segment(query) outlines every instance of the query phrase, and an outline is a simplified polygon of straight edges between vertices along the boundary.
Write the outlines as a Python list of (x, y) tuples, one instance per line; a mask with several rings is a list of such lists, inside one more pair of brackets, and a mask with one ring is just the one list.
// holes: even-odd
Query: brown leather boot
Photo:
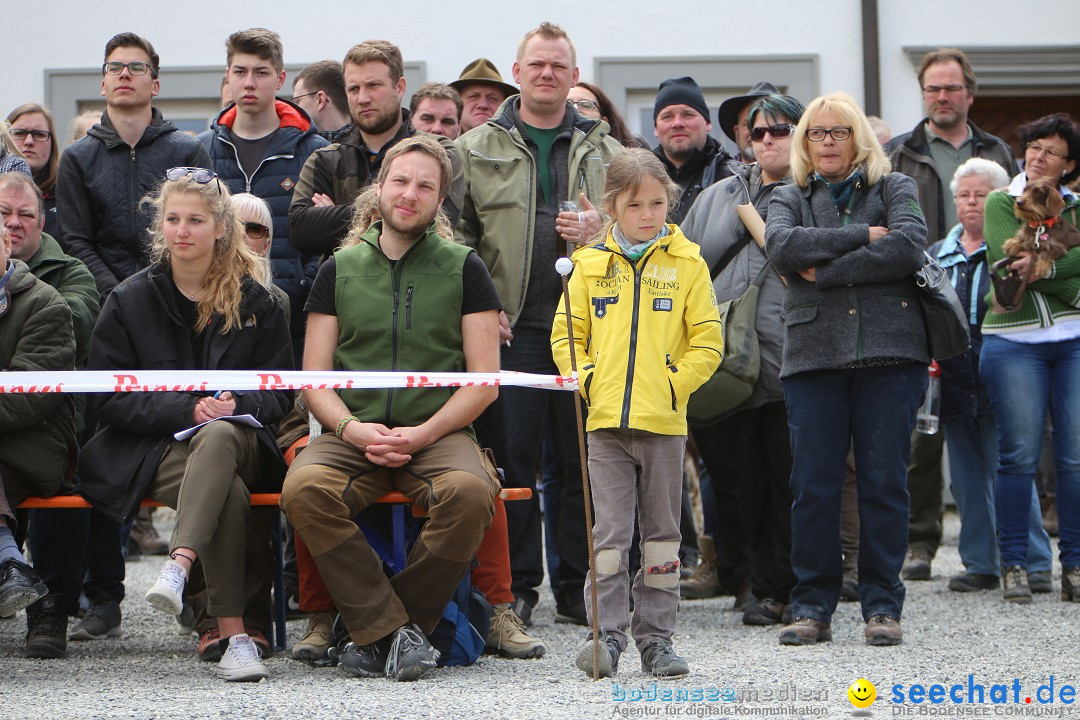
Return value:
[(169, 550), (168, 542), (161, 538), (153, 524), (151, 512), (153, 508), (144, 507), (139, 510), (130, 534), (130, 541), (134, 542), (144, 555), (167, 555)]
[(680, 581), (680, 593), (683, 598), (692, 599), (699, 599), (715, 597), (721, 594), (723, 589), (717, 573), (718, 560), (715, 543), (712, 537), (704, 535), (698, 535), (698, 544), (701, 556), (701, 562), (691, 577)]

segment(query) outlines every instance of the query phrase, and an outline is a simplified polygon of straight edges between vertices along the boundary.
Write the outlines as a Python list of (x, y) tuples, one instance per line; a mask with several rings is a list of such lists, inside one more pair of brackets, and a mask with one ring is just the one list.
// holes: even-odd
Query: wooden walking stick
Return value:
[[(596, 582), (596, 564), (593, 531), (593, 519), (591, 501), (591, 492), (587, 464), (580, 384), (574, 402), (579, 444), (580, 460), (583, 488), (591, 599), (591, 625), (593, 645), (593, 681), (600, 680), (598, 664), (599, 651), (598, 600)], [(556, 263), (556, 270), (561, 275), (563, 297), (572, 372), (577, 375), (576, 350), (575, 346), (568, 286), (568, 277), (573, 269), (573, 263), (568, 257), (560, 257)]]

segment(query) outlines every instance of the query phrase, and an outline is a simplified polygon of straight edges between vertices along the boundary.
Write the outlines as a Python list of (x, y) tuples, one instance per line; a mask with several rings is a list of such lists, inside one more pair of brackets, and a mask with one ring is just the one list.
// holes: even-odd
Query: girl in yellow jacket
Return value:
[[(594, 527), (600, 639), (598, 665), (602, 676), (613, 676), (628, 641), (627, 625), (641, 655), (643, 672), (663, 677), (687, 674), (689, 665), (671, 647), (679, 595), (679, 561), (682, 466), (687, 428), (684, 409), (689, 395), (710, 377), (721, 361), (723, 338), (709, 271), (696, 246), (675, 225), (664, 223), (678, 190), (657, 158), (648, 151), (634, 148), (612, 159), (607, 175), (602, 209), (612, 218), (598, 242), (573, 253), (574, 270), (569, 283), (573, 334), (581, 394), (588, 405), (588, 462), (595, 513)], [(552, 333), (552, 353), (561, 373), (571, 372), (570, 351), (564, 308), (556, 313)], [(636, 505), (642, 553), (641, 567), (633, 581), (634, 617), (628, 624), (628, 558), (634, 527), (631, 519)], [(577, 657), (576, 666), (591, 676), (593, 671), (593, 646), (590, 635)], [(592, 624), (591, 597), (586, 589), (586, 604)]]

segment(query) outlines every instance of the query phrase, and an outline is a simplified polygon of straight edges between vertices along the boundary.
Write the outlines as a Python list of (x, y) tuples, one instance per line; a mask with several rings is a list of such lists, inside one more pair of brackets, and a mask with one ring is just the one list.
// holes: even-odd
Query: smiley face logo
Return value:
[(849, 700), (854, 707), (861, 709), (866, 708), (873, 704), (876, 699), (876, 689), (874, 685), (864, 678), (860, 678), (851, 685), (848, 689), (847, 695)]

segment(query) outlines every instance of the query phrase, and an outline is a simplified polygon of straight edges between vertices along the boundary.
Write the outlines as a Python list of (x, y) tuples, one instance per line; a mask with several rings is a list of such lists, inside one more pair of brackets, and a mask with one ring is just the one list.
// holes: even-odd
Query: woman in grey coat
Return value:
[(889, 172), (890, 166), (862, 110), (846, 92), (814, 99), (800, 121), (793, 141), (791, 171), (795, 184), (775, 190), (770, 204), (765, 243), (771, 262), (788, 280), (783, 309), (785, 340), (781, 371), (793, 453), (792, 564), (797, 580), (791, 598), (793, 621), (780, 632), (781, 644), (800, 645), (831, 640), (831, 620), (841, 589), (840, 497), (849, 445), (854, 447), (860, 520), (859, 589), (868, 645), (896, 645), (902, 641), (900, 621), (905, 591), (899, 576), (907, 545), (908, 500), (906, 471), (916, 411), (926, 387), (929, 356), (913, 273), (922, 266), (926, 229), (913, 180)]
[(775, 189), (790, 183), (790, 149), (793, 131), (803, 112), (803, 105), (793, 97), (774, 93), (755, 101), (746, 118), (757, 163), (733, 167), (734, 175), (707, 188), (695, 202), (680, 227), (698, 245), (711, 270), (716, 297), (721, 303), (741, 296), (755, 280), (761, 286), (755, 322), (761, 357), (761, 370), (752, 396), (732, 413), (709, 425), (692, 427), (694, 438), (714, 486), (718, 519), (715, 542), (719, 552), (726, 556), (749, 553), (747, 572), (755, 601), (744, 610), (743, 623), (751, 625), (768, 625), (780, 623), (795, 580), (791, 567), (791, 495), (789, 481), (792, 463), (780, 371), (783, 331), (781, 311), (785, 285), (736, 213), (736, 206), (750, 203), (766, 218), (770, 198)]

